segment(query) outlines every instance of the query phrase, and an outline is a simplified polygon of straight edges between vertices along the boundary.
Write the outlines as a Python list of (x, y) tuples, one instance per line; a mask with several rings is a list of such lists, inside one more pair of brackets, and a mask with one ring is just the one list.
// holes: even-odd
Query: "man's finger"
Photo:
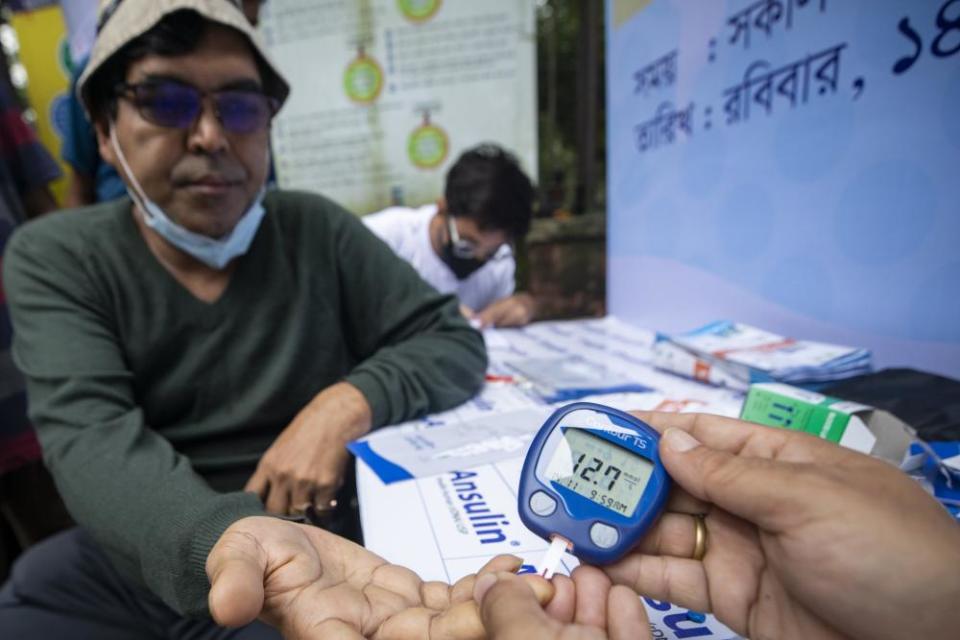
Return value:
[(476, 575), (472, 574), (465, 576), (456, 582), (450, 589), (450, 600), (454, 603), (472, 599), (475, 592), (475, 586), (477, 577), (484, 574), (504, 572), (515, 573), (522, 564), (522, 558), (504, 553), (493, 558), (483, 565)]
[[(311, 629), (310, 638), (322, 638), (325, 640), (364, 640), (364, 636), (360, 633), (351, 625), (341, 620), (335, 619), (328, 619), (317, 625)], [(296, 635), (285, 635), (286, 640), (309, 640), (309, 638)]]
[(649, 621), (641, 599), (629, 588), (622, 586), (614, 586), (610, 591), (608, 598), (607, 609), (609, 613), (607, 630), (610, 640), (650, 640)]
[(515, 573), (522, 565), (523, 561), (520, 557), (508, 554), (501, 554), (491, 559), (484, 564), (477, 574), (504, 572)]
[(716, 450), (753, 457), (776, 459), (792, 462), (822, 462), (841, 461), (852, 453), (810, 435), (780, 428), (763, 426), (731, 418), (705, 414), (684, 414), (636, 411), (634, 415), (662, 433), (672, 428), (682, 430), (709, 447)]
[[(426, 640), (479, 640), (484, 637), (482, 625), (480, 622), (476, 604), (471, 601), (449, 607), (441, 613), (424, 607), (411, 607), (389, 616), (373, 634), (367, 634), (373, 640), (406, 640), (415, 638)], [(317, 635), (312, 637), (320, 639), (322, 636)]]
[(321, 502), (315, 491), (315, 487), (309, 482), (301, 481), (296, 483), (291, 493), (290, 498), (289, 508), (295, 512), (304, 510), (311, 505), (321, 505), (325, 506), (327, 502)]
[(691, 494), (769, 530), (779, 530), (783, 525), (782, 518), (784, 513), (793, 512), (798, 501), (802, 502), (811, 489), (806, 480), (805, 466), (774, 460), (739, 456), (716, 450), (702, 444), (689, 433), (672, 427), (662, 437), (660, 445), (661, 459), (672, 479)]
[(669, 495), (665, 509), (666, 512), (671, 512), (691, 515), (704, 513), (709, 508), (709, 504), (704, 501), (694, 497), (680, 487), (675, 485)]
[(577, 623), (605, 630), (607, 618), (607, 599), (611, 586), (610, 578), (599, 569), (588, 565), (580, 565), (573, 571), (572, 576), (576, 589), (576, 605), (574, 621)]
[(208, 599), (208, 603), (211, 615), (221, 625), (231, 627), (240, 626), (250, 623), (259, 615), (263, 605), (264, 595), (263, 584), (266, 561), (257, 542), (250, 536), (235, 532), (228, 531), (220, 539), (209, 554), (206, 565), (207, 574), (211, 584)]
[[(429, 640), (481, 640), (487, 636), (479, 616), (478, 607), (474, 601), (466, 601), (455, 604), (448, 609), (433, 617), (429, 626)], [(411, 635), (407, 638), (425, 637)]]
[(633, 550), (637, 552), (650, 555), (664, 555), (685, 558), (692, 557), (695, 547), (696, 539), (693, 515), (665, 512), (651, 529), (646, 532), (640, 542)]
[(485, 309), (481, 316), (485, 322), (498, 327), (506, 327), (521, 326), (529, 323), (529, 310), (523, 303), (514, 296), (501, 300)]
[(269, 484), (267, 475), (258, 467), (252, 477), (247, 482), (244, 488), (244, 491), (256, 494), (262, 501), (265, 501), (268, 491)]
[(629, 587), (635, 594), (639, 593), (656, 600), (667, 601), (676, 605), (700, 611), (711, 611), (711, 606), (707, 576), (702, 562), (689, 559), (633, 554), (616, 563), (604, 567), (603, 571), (618, 585)]
[[(555, 591), (553, 582), (547, 580), (536, 574), (526, 574), (519, 576), (511, 572), (496, 572), (498, 573), (478, 576), (473, 585), (472, 599), (477, 603), (481, 602), (487, 591), (503, 577), (514, 578), (524, 583), (530, 591), (537, 602), (542, 605), (550, 602), (554, 595)], [(563, 576), (569, 582), (572, 588), (571, 580)]]
[(451, 589), (449, 584), (439, 581), (430, 581), (421, 583), (420, 588), (420, 598), (425, 608), (436, 610), (443, 610), (451, 607)]
[(274, 482), (270, 482), (268, 493), (264, 502), (266, 511), (276, 514), (283, 515), (287, 515), (291, 507), (290, 494), (285, 484)]
[[(554, 589), (554, 594), (545, 607), (547, 615), (557, 621), (565, 624), (573, 622), (576, 607), (576, 588), (573, 581), (570, 577), (561, 574), (557, 574), (549, 581)], [(525, 579), (534, 574), (524, 574)]]
[(313, 502), (321, 508), (329, 507), (335, 501), (340, 490), (345, 483), (344, 475), (349, 457), (345, 444), (337, 444), (337, 452), (323, 462), (324, 472), (317, 475), (309, 482), (305, 484), (309, 489)]
[(687, 413), (668, 413), (648, 411), (634, 411), (634, 415), (663, 434), (670, 429), (678, 429), (688, 433), (711, 448), (734, 453), (740, 453), (751, 440), (767, 440), (771, 446), (780, 446), (789, 432), (785, 430), (775, 430), (735, 419), (714, 415)]
[(512, 574), (501, 573), (494, 575), (488, 574), (478, 579), (476, 597), (479, 601), (481, 619), (488, 635), (499, 640), (529, 640), (546, 637), (546, 631), (552, 623), (543, 610), (532, 588), (521, 578)]
[(480, 328), (484, 328), (496, 326), (497, 318), (498, 316), (495, 311), (488, 309), (476, 315), (475, 315), (473, 319)]

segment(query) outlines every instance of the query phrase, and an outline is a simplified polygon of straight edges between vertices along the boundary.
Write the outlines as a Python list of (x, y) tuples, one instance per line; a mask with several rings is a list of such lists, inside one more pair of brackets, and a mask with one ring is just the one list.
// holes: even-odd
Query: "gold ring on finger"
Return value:
[(296, 506), (291, 506), (288, 510), (288, 515), (290, 516), (299, 517), (303, 516), (306, 511), (311, 505), (313, 503), (306, 502)]
[(696, 561), (701, 561), (707, 553), (707, 540), (708, 534), (704, 515), (700, 514), (694, 516), (695, 532), (695, 541), (692, 559)]

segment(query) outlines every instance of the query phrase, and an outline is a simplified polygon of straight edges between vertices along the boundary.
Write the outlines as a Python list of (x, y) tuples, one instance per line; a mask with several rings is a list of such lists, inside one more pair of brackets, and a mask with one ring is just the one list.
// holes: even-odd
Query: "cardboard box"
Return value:
[(846, 447), (886, 459), (898, 466), (902, 463), (915, 436), (913, 429), (888, 412), (864, 405), (842, 400), (779, 383), (758, 383), (751, 385), (741, 413), (741, 419), (765, 425), (803, 431)]

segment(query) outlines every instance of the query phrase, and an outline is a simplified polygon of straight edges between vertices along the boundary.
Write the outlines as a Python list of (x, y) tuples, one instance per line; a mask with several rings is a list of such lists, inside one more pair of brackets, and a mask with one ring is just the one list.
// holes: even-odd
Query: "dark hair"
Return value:
[(502, 230), (515, 240), (524, 237), (529, 229), (532, 216), (534, 189), (529, 178), (524, 174), (515, 156), (495, 144), (482, 144), (463, 153), (449, 170), (446, 177), (445, 196), (448, 212), (455, 217), (470, 218), (483, 231)]
[[(150, 55), (169, 56), (185, 55), (195, 50), (207, 29), (212, 23), (196, 11), (184, 9), (166, 15), (148, 31), (130, 41), (114, 53), (88, 80), (84, 88), (84, 93), (94, 122), (116, 117), (116, 87), (125, 81), (130, 64)], [(251, 46), (261, 79), (264, 84), (264, 93), (276, 97), (283, 92), (277, 87), (274, 75), (255, 49)]]

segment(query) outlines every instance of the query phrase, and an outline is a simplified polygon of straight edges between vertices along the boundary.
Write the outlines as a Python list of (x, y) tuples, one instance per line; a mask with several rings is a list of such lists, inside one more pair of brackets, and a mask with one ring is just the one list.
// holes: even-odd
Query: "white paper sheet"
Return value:
[(536, 432), (554, 409), (540, 406), (502, 413), (492, 413), (462, 421), (420, 428), (398, 428), (382, 430), (349, 445), (351, 451), (377, 473), (381, 480), (387, 483), (403, 481), (416, 477), (424, 477), (458, 469), (468, 468), (524, 456)]
[[(528, 531), (518, 518), (516, 493), (523, 459), (515, 458), (504, 462), (386, 485), (365, 465), (357, 464), (358, 491), (366, 547), (389, 561), (413, 569), (424, 579), (451, 582), (478, 570), (494, 556), (505, 553), (519, 556), (525, 561), (521, 571), (533, 573), (549, 547), (547, 542)], [(713, 640), (728, 640), (738, 636), (710, 616), (701, 624), (687, 617), (687, 610), (665, 603), (644, 599), (654, 638), (672, 640), (697, 637)], [(579, 564), (573, 556), (565, 555), (558, 572), (568, 574)]]

